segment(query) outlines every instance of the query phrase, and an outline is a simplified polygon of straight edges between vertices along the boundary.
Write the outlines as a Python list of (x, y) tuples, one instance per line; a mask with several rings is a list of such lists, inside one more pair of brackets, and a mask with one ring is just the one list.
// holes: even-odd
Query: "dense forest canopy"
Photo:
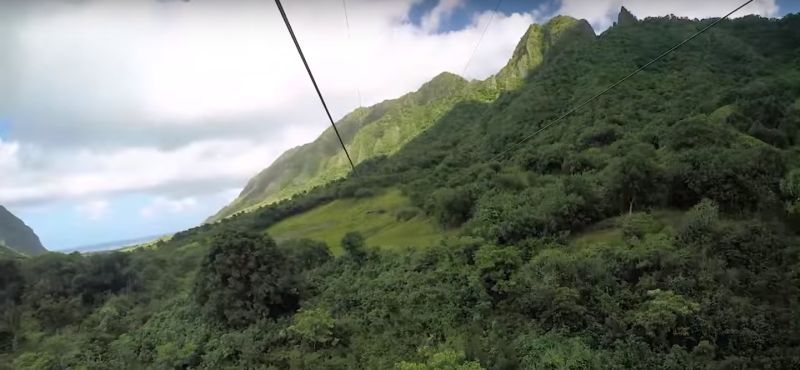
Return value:
[[(176, 234), (172, 239), (132, 251), (84, 256), (54, 254), (0, 261), (0, 369), (583, 369), (795, 369), (800, 367), (800, 84), (800, 14), (773, 20), (752, 16), (726, 21), (567, 119), (518, 146), (512, 144), (713, 21), (666, 17), (636, 20), (626, 14), (618, 24), (597, 37), (569, 37), (558, 40), (518, 86), (490, 100), (461, 100), (395, 153), (363, 161), (351, 175), (251, 212)], [(281, 221), (338, 199), (362, 199), (399, 187), (415, 206), (397, 218), (427, 216), (456, 233), (435, 247), (380, 249), (355, 229), (335, 247), (307, 238), (276, 243), (265, 230)]]

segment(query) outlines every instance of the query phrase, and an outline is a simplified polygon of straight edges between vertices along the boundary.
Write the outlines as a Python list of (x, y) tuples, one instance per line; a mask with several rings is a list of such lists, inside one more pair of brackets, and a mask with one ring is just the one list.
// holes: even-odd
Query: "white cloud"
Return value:
[(146, 218), (150, 218), (157, 217), (165, 213), (172, 213), (172, 214), (184, 212), (190, 210), (196, 206), (197, 206), (197, 200), (193, 197), (189, 197), (178, 199), (171, 199), (164, 197), (156, 197), (151, 203), (140, 210), (141, 217)]
[(427, 32), (435, 32), (439, 30), (441, 22), (445, 20), (452, 15), (455, 10), (465, 5), (465, 0), (440, 0), (439, 2), (429, 13), (422, 17), (421, 24), (423, 30)]
[(19, 149), (19, 143), (15, 142), (4, 142), (0, 137), (0, 185), (3, 181), (3, 174), (7, 174), (19, 167), (19, 161), (18, 157)]
[[(16, 142), (0, 145), (0, 204), (29, 205), (60, 199), (88, 200), (120, 193), (145, 192), (173, 199), (239, 186), (290, 147), (311, 141), (329, 125), (274, 4), (261, 1), (158, 2), (121, 0), (117, 2), (85, 1), (74, 3), (40, 2), (13, 18), (6, 12), (5, 26), (0, 26), (0, 44), (10, 39), (0, 71), (0, 93), (0, 117), (7, 117)], [(390, 1), (348, 0), (351, 34), (348, 39), (341, 2), (286, 1), (285, 7), (334, 115), (339, 117), (359, 106), (358, 89), (366, 106), (411, 91), (442, 71), (460, 73), (490, 13), (476, 14), (472, 25), (461, 31), (436, 34), (408, 22), (408, 12), (416, 0)], [(505, 63), (523, 32), (534, 19), (531, 14), (497, 15), (466, 75), (481, 79), (497, 71)], [(446, 18), (462, 1), (443, 0), (427, 23)]]
[(0, 203), (15, 204), (33, 204), (56, 199), (79, 199), (124, 192), (151, 191), (157, 193), (182, 194), (186, 192), (197, 192), (212, 191), (238, 184), (262, 168), (265, 162), (281, 153), (279, 148), (265, 146), (255, 141), (244, 140), (214, 141), (197, 142), (172, 150), (138, 147), (124, 148), (105, 153), (83, 150), (63, 156), (48, 157), (47, 163), (42, 168), (18, 169), (0, 178)]
[[(616, 21), (616, 17), (621, 7), (625, 6), (632, 14), (641, 19), (650, 16), (662, 16), (672, 14), (685, 17), (702, 19), (707, 18), (721, 17), (741, 5), (745, 1), (739, 0), (707, 0), (703, 1), (689, 0), (656, 1), (648, 0), (561, 0), (561, 6), (557, 13), (587, 19), (598, 32), (602, 31), (611, 26)], [(757, 0), (735, 13), (732, 17), (739, 17), (750, 14), (756, 14), (764, 16), (775, 16), (778, 12), (778, 7), (775, 0)]]
[(106, 215), (109, 208), (109, 202), (105, 200), (92, 200), (79, 205), (75, 209), (77, 212), (89, 220), (93, 221), (97, 221), (101, 219)]

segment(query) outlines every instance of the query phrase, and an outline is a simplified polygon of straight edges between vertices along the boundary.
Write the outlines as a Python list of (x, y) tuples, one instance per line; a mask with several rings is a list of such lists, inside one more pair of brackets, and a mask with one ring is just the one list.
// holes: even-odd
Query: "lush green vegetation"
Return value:
[[(0, 267), (0, 367), (19, 369), (552, 369), (797, 369), (800, 365), (800, 111), (800, 14), (776, 20), (748, 17), (725, 22), (591, 105), (519, 147), (511, 144), (708, 23), (668, 17), (636, 21), (629, 17), (597, 38), (560, 38), (519, 88), (489, 100), (463, 100), (392, 155), (364, 160), (351, 175), (248, 213), (179, 233), (146, 249), (91, 256), (48, 254), (22, 260), (5, 260)], [(400, 225), (423, 221), (385, 238), (408, 241), (437, 229), (454, 235), (426, 248), (389, 248), (372, 226), (386, 222), (389, 216)], [(386, 208), (388, 212), (367, 218), (367, 210)]]

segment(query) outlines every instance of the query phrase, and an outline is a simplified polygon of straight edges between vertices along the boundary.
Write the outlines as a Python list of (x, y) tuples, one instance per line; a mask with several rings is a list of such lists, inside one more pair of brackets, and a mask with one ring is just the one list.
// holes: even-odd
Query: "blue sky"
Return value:
[[(5, 58), (0, 58), (0, 81), (14, 81), (0, 86), (0, 202), (33, 227), (48, 248), (55, 250), (173, 232), (196, 226), (233, 199), (249, 179), (287, 149), (313, 140), (328, 125), (271, 2), (212, 0), (202, 2), (88, 1), (44, 0), (40, 2), (0, 2), (0, 40)], [(341, 2), (286, 1), (285, 5), (336, 118), (359, 106), (356, 84), (366, 105), (409, 92), (442, 71), (465, 72), (468, 78), (485, 78), (502, 67), (527, 26), (560, 13), (588, 19), (599, 32), (610, 25), (622, 2), (638, 16), (674, 14), (695, 17), (718, 16), (735, 7), (739, 1), (723, 0), (671, 2), (602, 0), (503, 1), (496, 16), (489, 15), (496, 1), (438, 0), (399, 0), (395, 1), (347, 0), (352, 34), (345, 31)], [(761, 0), (747, 11), (776, 16), (800, 9), (800, 2)], [(493, 23), (467, 71), (463, 68), (490, 17)], [(341, 16), (317, 17), (321, 13)]]

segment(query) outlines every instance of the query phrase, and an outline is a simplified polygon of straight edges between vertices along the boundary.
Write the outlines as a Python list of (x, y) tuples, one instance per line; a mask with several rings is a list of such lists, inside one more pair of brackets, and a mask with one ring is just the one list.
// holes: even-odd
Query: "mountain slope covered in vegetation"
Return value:
[[(353, 160), (357, 164), (372, 158), (394, 154), (404, 145), (429, 127), (459, 102), (473, 100), (491, 102), (503, 91), (518, 88), (529, 71), (539, 66), (547, 53), (573, 40), (595, 38), (594, 33), (588, 23), (559, 15), (544, 25), (532, 24), (520, 41), (507, 65), (497, 74), (484, 81), (469, 82), (458, 76), (450, 73), (443, 73), (426, 83), (418, 90), (393, 100), (388, 100), (367, 108), (360, 108), (342, 118), (337, 124), (343, 139)], [(274, 163), (250, 180), (237, 199), (209, 220), (215, 221), (241, 211), (245, 211), (284, 199), (345, 176), (350, 168), (332, 129), (328, 129), (313, 142), (290, 150), (279, 157)]]
[(0, 206), (0, 244), (23, 254), (30, 255), (40, 254), (46, 252), (46, 250), (33, 230), (22, 221), (2, 206)]
[[(577, 38), (545, 53), (517, 86), (490, 99), (461, 100), (393, 154), (362, 161), (354, 172), (289, 199), (179, 233), (147, 249), (87, 256), (51, 254), (0, 264), (0, 368), (29, 369), (229, 369), (246, 368), (289, 369), (796, 369), (800, 364), (800, 133), (800, 14), (772, 20), (753, 16), (725, 21), (578, 112), (519, 145), (521, 139), (713, 21), (666, 17), (639, 20), (627, 16), (597, 38)], [(381, 248), (381, 243), (359, 232), (381, 198), (398, 194), (421, 218), (438, 223), (444, 237), (438, 244), (421, 248)], [(338, 240), (324, 233), (326, 222), (338, 233), (352, 227)], [(357, 225), (340, 219), (349, 211), (359, 214)], [(271, 238), (298, 230), (294, 235), (316, 239)]]

